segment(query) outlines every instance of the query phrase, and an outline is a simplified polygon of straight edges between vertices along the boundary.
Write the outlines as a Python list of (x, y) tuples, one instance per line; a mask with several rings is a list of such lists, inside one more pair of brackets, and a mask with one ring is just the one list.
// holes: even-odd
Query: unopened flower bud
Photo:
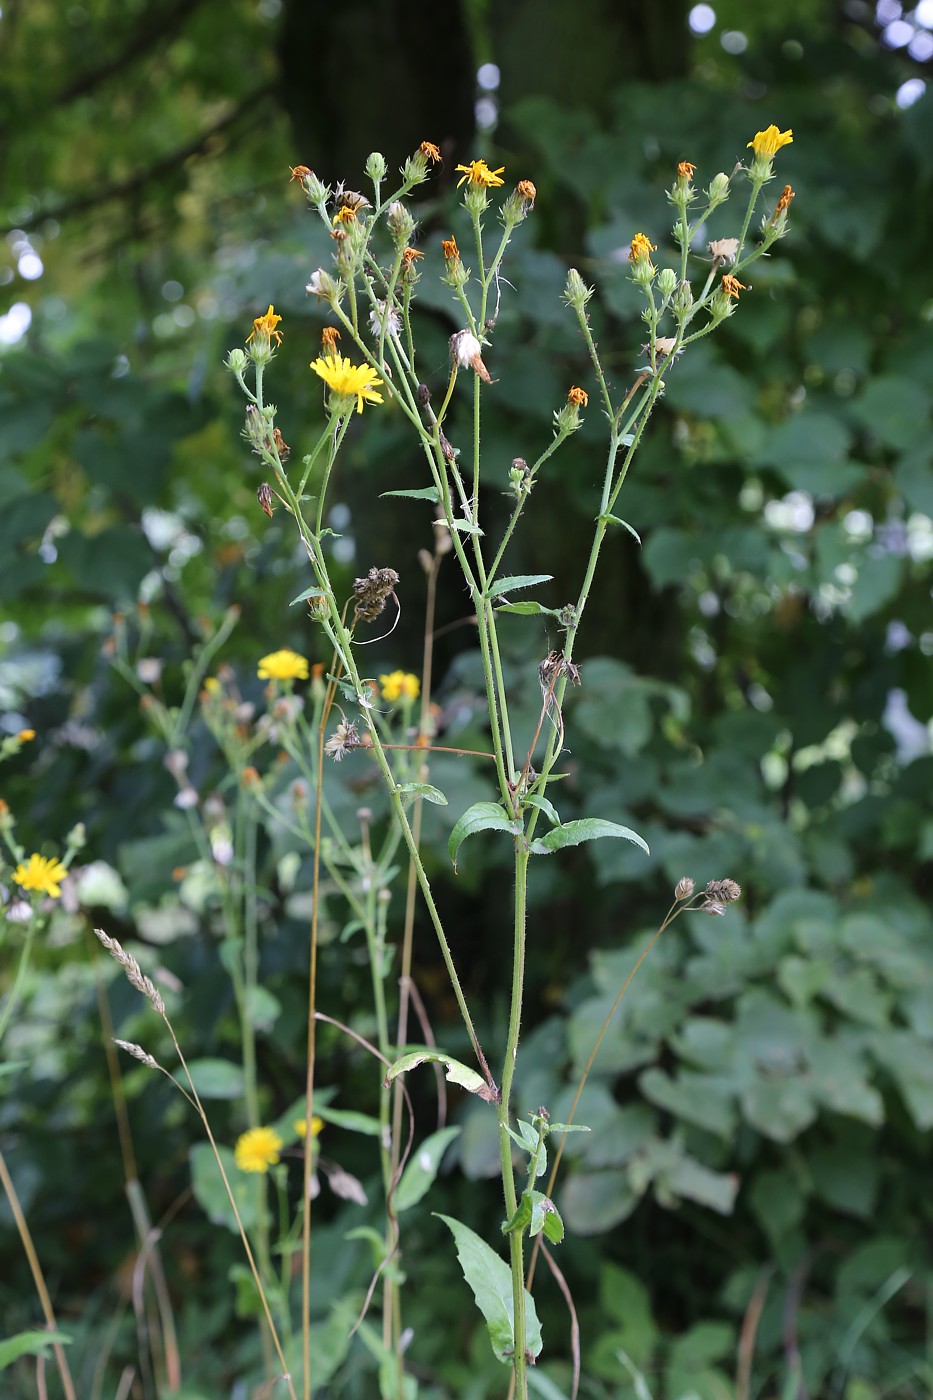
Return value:
[(387, 226), (396, 248), (403, 248), (408, 244), (416, 226), (416, 222), (407, 208), (400, 200), (393, 200), (388, 207), (386, 216)]
[(719, 172), (713, 178), (706, 192), (710, 208), (723, 202), (729, 197), (730, 189), (730, 178), (723, 172)]
[(692, 289), (688, 281), (684, 280), (680, 282), (671, 299), (671, 308), (678, 319), (682, 319), (692, 308), (694, 301)]
[(325, 207), (330, 199), (332, 191), (330, 187), (323, 182), (313, 172), (309, 172), (301, 178), (301, 185), (308, 199), (310, 204), (321, 209)]
[(387, 163), (381, 153), (377, 152), (373, 152), (368, 156), (364, 169), (366, 176), (376, 184), (382, 181), (385, 177), (387, 170)]
[(509, 471), (509, 481), (511, 490), (517, 499), (521, 499), (528, 494), (531, 488), (531, 475), (526, 461), (522, 458), (514, 458)]
[(233, 348), (229, 352), (224, 366), (239, 377), (243, 374), (249, 361), (245, 352), (239, 348)]
[(563, 296), (565, 302), (579, 312), (582, 312), (586, 304), (593, 295), (594, 289), (586, 285), (576, 268), (570, 268), (568, 273)]
[(670, 268), (664, 268), (659, 272), (657, 283), (657, 289), (659, 293), (665, 300), (671, 297), (677, 286), (678, 282), (678, 278), (676, 272)]

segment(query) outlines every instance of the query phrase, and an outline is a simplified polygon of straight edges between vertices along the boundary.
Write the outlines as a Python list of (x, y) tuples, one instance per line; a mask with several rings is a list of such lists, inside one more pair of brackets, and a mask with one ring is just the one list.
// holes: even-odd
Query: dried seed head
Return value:
[(324, 744), (324, 752), (336, 762), (340, 762), (352, 748), (361, 747), (361, 740), (355, 723), (344, 720), (340, 722), (334, 732)]
[(705, 893), (708, 899), (726, 903), (730, 903), (739, 899), (741, 895), (741, 886), (735, 881), (729, 878), (721, 880), (715, 880), (708, 882)]
[(272, 492), (268, 483), (262, 482), (257, 491), (257, 498), (261, 509), (267, 517), (272, 518), (273, 513), (272, 496)]
[(572, 662), (567, 660), (561, 650), (552, 650), (539, 666), (538, 670), (539, 680), (543, 692), (551, 692), (559, 677), (564, 676), (574, 685), (580, 685), (581, 681), (579, 668)]
[(416, 393), (417, 400), (420, 406), (425, 407), (430, 403), (431, 394), (428, 386), (423, 383), (419, 383)]
[(357, 600), (354, 618), (370, 622), (380, 615), (399, 581), (399, 574), (392, 568), (377, 568), (373, 565), (365, 578), (357, 578), (354, 582), (354, 593)]
[(703, 904), (698, 906), (699, 911), (707, 914), (711, 916), (724, 916), (726, 911), (724, 905), (718, 901), (710, 900), (706, 900)]
[(450, 350), (452, 359), (461, 367), (471, 367), (485, 383), (490, 383), (491, 379), (482, 358), (480, 341), (468, 330), (461, 330), (453, 335), (450, 339)]
[(695, 882), (690, 876), (682, 876), (675, 887), (675, 899), (681, 901), (686, 899), (693, 895), (695, 888)]
[(156, 1060), (149, 1054), (143, 1050), (141, 1046), (135, 1043), (129, 1042), (114, 1037), (114, 1043), (145, 1065), (150, 1068), (157, 1069), (161, 1068)]
[(157, 1013), (164, 1016), (165, 1008), (161, 995), (151, 980), (143, 974), (137, 960), (126, 952), (118, 940), (111, 938), (99, 929), (94, 929), (95, 933), (102, 945), (124, 970), (129, 982), (148, 999)]

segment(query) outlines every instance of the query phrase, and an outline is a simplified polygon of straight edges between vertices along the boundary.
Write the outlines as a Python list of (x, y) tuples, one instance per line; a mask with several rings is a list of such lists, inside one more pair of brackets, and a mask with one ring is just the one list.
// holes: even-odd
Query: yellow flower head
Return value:
[(782, 133), (777, 126), (772, 124), (763, 131), (758, 132), (753, 139), (747, 145), (752, 148), (756, 157), (767, 159), (772, 159), (780, 148), (793, 142), (793, 134), (791, 128)]
[(656, 250), (657, 245), (653, 245), (644, 233), (638, 232), (632, 239), (629, 254), (629, 261), (635, 263), (647, 261), (650, 263), (650, 253)]
[[(325, 1121), (315, 1114), (311, 1119), (310, 1128), (312, 1137), (317, 1137), (323, 1129)], [(307, 1125), (306, 1119), (304, 1117), (294, 1120), (293, 1126), (299, 1137), (305, 1137)]]
[(306, 658), (287, 648), (264, 656), (259, 662), (257, 675), (260, 680), (307, 680), (309, 673), (309, 664)]
[(747, 289), (733, 274), (725, 274), (721, 280), (721, 287), (726, 296), (738, 299), (741, 292)]
[(273, 1128), (258, 1127), (247, 1130), (239, 1137), (235, 1145), (235, 1161), (238, 1168), (243, 1172), (266, 1173), (269, 1167), (278, 1163), (283, 1142)]
[(357, 398), (357, 413), (362, 413), (363, 403), (383, 404), (383, 398), (374, 387), (383, 383), (369, 365), (354, 366), (348, 358), (335, 354), (319, 358), (309, 365), (337, 396)]
[(568, 391), (568, 403), (578, 407), (586, 407), (588, 404), (588, 394), (581, 388), (574, 386)]
[(67, 868), (58, 860), (44, 857), (34, 852), (25, 863), (20, 863), (14, 873), (14, 880), (24, 890), (41, 892), (53, 898), (60, 898), (61, 891), (60, 886), (67, 874)]
[(332, 222), (335, 225), (339, 223), (344, 224), (356, 223), (357, 217), (355, 209), (347, 204), (345, 204), (334, 214)]
[(441, 158), (439, 149), (437, 145), (428, 141), (423, 141), (419, 147), (420, 154), (435, 163), (439, 162)]
[(480, 159), (467, 164), (458, 164), (454, 170), (464, 172), (462, 178), (458, 183), (458, 187), (468, 180), (471, 185), (479, 187), (494, 187), (503, 185), (504, 181), (500, 177), (506, 167), (499, 167), (496, 171), (491, 171), (484, 159)]
[(688, 161), (681, 161), (677, 167), (677, 174), (680, 179), (688, 181), (692, 180), (694, 174), (696, 169), (696, 165)]
[(34, 739), (36, 732), (30, 728), (26, 728), (19, 731), (16, 737), (21, 742), (28, 742)]
[(420, 691), (420, 683), (418, 677), (413, 674), (397, 670), (392, 673), (380, 675), (379, 680), (383, 700), (392, 703), (401, 698), (412, 701), (418, 698)]
[(253, 330), (247, 338), (247, 344), (255, 336), (265, 337), (268, 341), (274, 339), (277, 345), (282, 345), (282, 335), (276, 328), (283, 318), (274, 313), (274, 306), (270, 304), (266, 313), (262, 316), (254, 319), (253, 324)]
[(449, 239), (442, 240), (442, 252), (445, 259), (452, 260), (459, 259), (460, 255), (458, 245), (454, 236)]

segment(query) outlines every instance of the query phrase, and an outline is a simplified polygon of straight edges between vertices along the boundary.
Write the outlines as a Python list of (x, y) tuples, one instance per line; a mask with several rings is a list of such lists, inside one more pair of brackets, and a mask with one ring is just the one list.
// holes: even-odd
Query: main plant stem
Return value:
[[(529, 856), (523, 835), (516, 840), (512, 982), (508, 1034), (501, 1079), (501, 1090), (497, 1113), (500, 1159), (507, 1220), (511, 1220), (518, 1208), (512, 1160), (512, 1141), (509, 1134), (510, 1100), (520, 1032), (524, 983), (527, 900), (527, 871)], [(510, 1266), (512, 1278), (515, 1392), (519, 1400), (527, 1400), (526, 1320), (522, 1229), (510, 1232)]]

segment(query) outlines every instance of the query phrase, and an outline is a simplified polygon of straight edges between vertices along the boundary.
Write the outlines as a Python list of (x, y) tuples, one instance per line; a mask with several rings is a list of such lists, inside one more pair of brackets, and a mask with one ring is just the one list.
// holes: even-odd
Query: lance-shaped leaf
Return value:
[(477, 1071), (441, 1051), (425, 1047), (407, 1053), (395, 1061), (387, 1072), (384, 1083), (387, 1087), (399, 1074), (403, 1074), (422, 1063), (441, 1063), (445, 1065), (445, 1077), (451, 1082), (457, 1084), (482, 1098), (492, 1102), (497, 1101), (497, 1092), (483, 1078)]
[(440, 790), (430, 784), (413, 782), (399, 784), (397, 790), (405, 801), (419, 797), (436, 805), (447, 805), (448, 799)]
[(491, 599), (506, 593), (534, 586), (537, 584), (550, 581), (553, 577), (552, 575), (535, 574), (531, 575), (505, 576), (493, 582), (488, 588), (486, 597)]
[[(463, 1274), (485, 1319), (495, 1356), (505, 1364), (511, 1366), (514, 1355), (514, 1316), (511, 1272), (507, 1264), (474, 1232), (457, 1220), (442, 1214), (437, 1215), (453, 1233)], [(525, 1307), (526, 1350), (535, 1359), (542, 1349), (542, 1337), (533, 1297), (525, 1290)]]
[(542, 1232), (551, 1243), (560, 1244), (564, 1236), (564, 1226), (558, 1211), (551, 1201), (544, 1193), (533, 1190), (525, 1190), (512, 1218), (502, 1226), (503, 1234), (510, 1234), (518, 1230), (523, 1231), (527, 1228), (531, 1238)]
[(641, 546), (642, 541), (636, 530), (626, 521), (612, 514), (607, 513), (597, 517), (597, 522), (621, 526), (633, 536)]
[(557, 616), (561, 610), (556, 608), (549, 608), (535, 601), (528, 600), (514, 603), (507, 603), (498, 605), (495, 610), (498, 613), (508, 613), (523, 616), (540, 615)]
[(548, 854), (586, 842), (607, 837), (626, 839), (639, 846), (648, 854), (649, 849), (644, 840), (631, 829), (611, 821), (597, 818), (584, 818), (554, 827), (544, 836), (531, 842), (529, 849), (533, 854)]
[(439, 503), (438, 489), (434, 486), (424, 487), (425, 488), (391, 490), (380, 493), (380, 498), (387, 497), (401, 497), (429, 501), (435, 504)]
[(448, 844), (448, 851), (456, 872), (457, 860), (457, 853), (461, 844), (466, 838), (484, 830), (497, 830), (516, 835), (522, 831), (522, 823), (520, 819), (510, 818), (499, 804), (483, 800), (471, 806), (456, 823), (451, 833)]
[(447, 1147), (462, 1131), (461, 1126), (451, 1126), (439, 1130), (429, 1136), (415, 1152), (406, 1166), (393, 1199), (396, 1213), (400, 1213), (421, 1200), (435, 1180), (442, 1158)]

